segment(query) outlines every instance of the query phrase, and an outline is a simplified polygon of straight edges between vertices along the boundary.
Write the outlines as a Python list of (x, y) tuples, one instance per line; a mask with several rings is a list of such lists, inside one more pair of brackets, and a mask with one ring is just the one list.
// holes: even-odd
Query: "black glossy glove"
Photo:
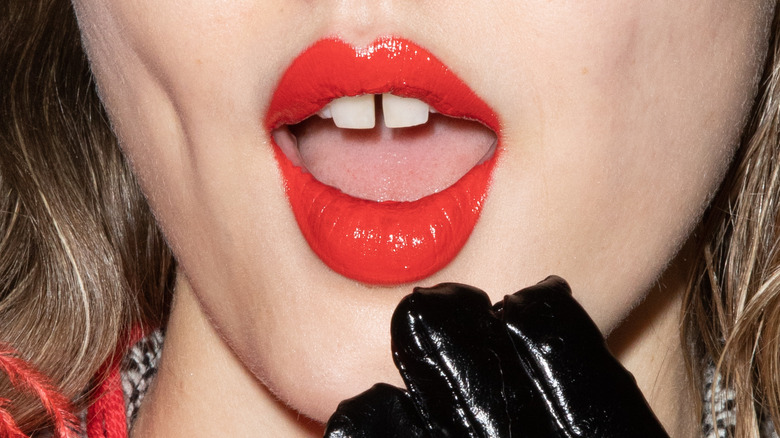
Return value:
[(540, 283), (509, 296), (493, 307), (484, 291), (466, 285), (444, 284), (427, 289), (419, 288), (401, 301), (392, 318), (391, 330), (394, 359), (407, 387), (407, 391), (385, 384), (379, 384), (351, 399), (342, 402), (328, 423), (325, 438), (390, 437), (668, 437), (648, 406), (633, 377), (609, 352), (600, 332), (581, 306), (574, 300), (565, 281), (557, 277), (550, 277)]

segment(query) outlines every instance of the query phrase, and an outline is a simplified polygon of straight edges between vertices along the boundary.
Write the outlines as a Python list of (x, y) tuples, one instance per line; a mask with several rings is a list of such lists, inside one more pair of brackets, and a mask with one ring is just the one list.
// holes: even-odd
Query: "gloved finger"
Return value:
[(633, 377), (609, 352), (603, 337), (595, 324), (572, 296), (568, 284), (560, 277), (549, 277), (538, 284), (506, 297), (503, 302), (496, 305), (495, 311), (505, 322), (518, 355), (527, 359), (527, 370), (538, 390), (547, 401), (548, 414), (561, 428), (561, 437), (668, 437), (646, 402)]
[(425, 425), (417, 412), (411, 399), (407, 393), (401, 389), (387, 384), (380, 383), (355, 397), (342, 401), (328, 421), (324, 438), (429, 438)]
[(443, 284), (429, 289), (418, 288), (400, 303), (392, 317), (391, 330), (394, 358), (409, 391), (426, 423), (435, 436), (466, 437), (551, 437), (551, 427), (541, 403), (523, 369), (504, 325), (494, 314), (489, 297), (480, 289), (458, 284)]

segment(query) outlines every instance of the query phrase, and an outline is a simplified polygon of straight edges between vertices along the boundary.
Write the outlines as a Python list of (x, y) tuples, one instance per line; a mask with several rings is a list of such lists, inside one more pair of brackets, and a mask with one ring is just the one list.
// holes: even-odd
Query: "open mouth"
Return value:
[(274, 138), (274, 151), (285, 182), (287, 196), (303, 236), (322, 261), (341, 275), (372, 284), (400, 284), (424, 278), (443, 268), (457, 255), (474, 229), (488, 190), (490, 177), (499, 149), (497, 116), (476, 94), (430, 53), (406, 40), (385, 37), (360, 50), (333, 38), (320, 41), (297, 57), (284, 74), (273, 96), (264, 124)]
[(495, 152), (496, 136), (492, 131), (475, 121), (453, 118), (436, 113), (429, 105), (419, 99), (398, 97), (392, 94), (370, 95), (337, 98), (313, 116), (300, 123), (279, 128), (273, 131), (274, 140), (292, 164), (311, 174), (317, 180), (354, 197), (375, 201), (414, 201), (449, 188), (475, 166), (492, 157)]

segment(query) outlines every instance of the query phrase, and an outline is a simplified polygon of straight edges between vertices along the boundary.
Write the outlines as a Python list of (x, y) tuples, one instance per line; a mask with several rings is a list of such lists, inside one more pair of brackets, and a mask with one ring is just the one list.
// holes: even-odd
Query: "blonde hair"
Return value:
[[(720, 377), (723, 385), (733, 391), (735, 405), (736, 421), (735, 438), (758, 437), (760, 424), (768, 415), (780, 426), (780, 231), (778, 225), (780, 218), (780, 37), (780, 9), (776, 6), (766, 67), (752, 116), (731, 169), (696, 234), (701, 250), (693, 264), (683, 309), (683, 339), (691, 353), (688, 358), (694, 379), (702, 376), (705, 367), (715, 366), (715, 375)], [(718, 399), (712, 398), (713, 405), (702, 408), (713, 410)]]
[[(132, 326), (164, 324), (175, 264), (134, 178), (117, 145), (98, 98), (81, 44), (76, 21), (68, 0), (6, 0), (0, 4), (0, 206), (0, 342), (10, 343), (82, 407), (102, 363), (110, 360)], [(736, 390), (737, 437), (755, 436), (761, 417), (767, 414), (780, 421), (780, 252), (777, 226), (780, 203), (780, 86), (780, 28), (775, 18), (767, 67), (753, 115), (729, 175), (694, 237), (699, 240), (699, 259), (692, 264), (683, 320), (683, 338), (690, 351), (689, 363), (695, 379), (711, 363), (715, 363), (724, 380)], [(6, 378), (0, 374), (0, 397), (13, 400), (12, 414), (27, 433), (47, 427), (41, 404), (13, 390)]]
[[(111, 131), (97, 95), (85, 55), (81, 49), (79, 31), (69, 2), (52, 0), (5, 0), (0, 8), (0, 172), (0, 340), (12, 346), (54, 381), (65, 395), (84, 405), (84, 389), (89, 387), (101, 364), (110, 358), (130, 327), (138, 324), (161, 324), (172, 276), (172, 258)], [(30, 432), (46, 426), (41, 404), (25, 394), (14, 392), (6, 376), (0, 375), (0, 397), (12, 400), (11, 411), (23, 430)]]

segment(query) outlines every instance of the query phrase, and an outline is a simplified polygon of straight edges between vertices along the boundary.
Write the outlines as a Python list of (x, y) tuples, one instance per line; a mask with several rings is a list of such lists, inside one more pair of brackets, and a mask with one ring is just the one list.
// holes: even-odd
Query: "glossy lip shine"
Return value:
[[(500, 148), (485, 162), (477, 165), (453, 185), (444, 190), (411, 202), (378, 202), (356, 198), (317, 181), (311, 174), (293, 165), (278, 146), (274, 144), (274, 151), (285, 183), (286, 193), (300, 230), (313, 251), (333, 270), (347, 277), (369, 284), (402, 284), (428, 277), (450, 263), (463, 247), (475, 226), (486, 198), (493, 167)], [(320, 40), (297, 57), (283, 75), (271, 101), (265, 120), (266, 129), (270, 132), (284, 125), (295, 124), (314, 114), (332, 100), (344, 96), (387, 93), (420, 99), (444, 115), (477, 121), (496, 132), (500, 139), (499, 121), (494, 111), (461, 80), (429, 52), (409, 41), (393, 37), (378, 39), (366, 48), (356, 48), (336, 39)]]

